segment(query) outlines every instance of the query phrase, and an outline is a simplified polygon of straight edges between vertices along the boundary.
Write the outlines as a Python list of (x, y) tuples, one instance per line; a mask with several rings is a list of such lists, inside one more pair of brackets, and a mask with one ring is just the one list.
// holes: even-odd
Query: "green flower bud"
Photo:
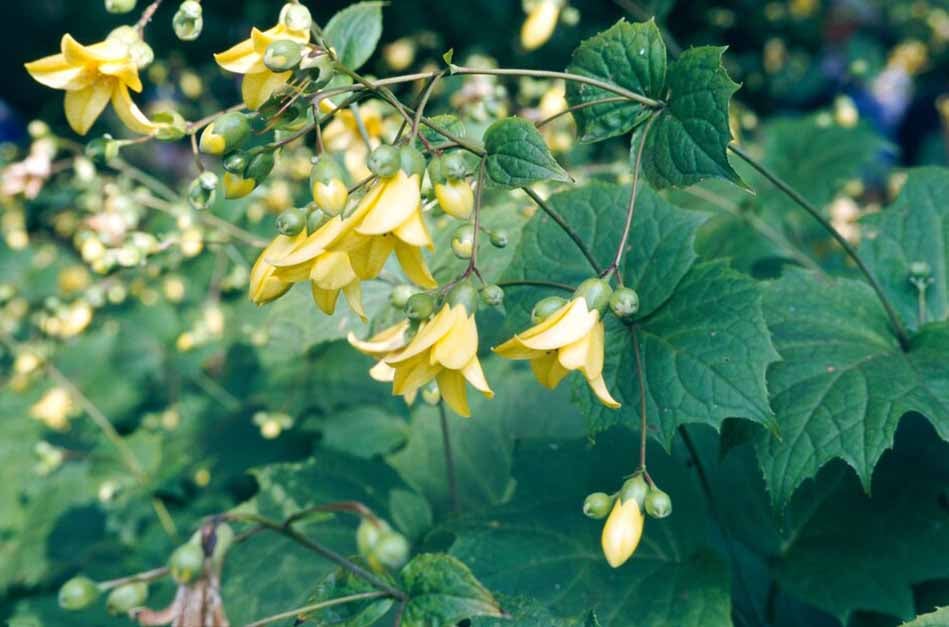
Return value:
[(371, 154), (367, 162), (367, 166), (370, 171), (377, 176), (384, 178), (390, 177), (394, 175), (398, 172), (400, 165), (400, 154), (399, 149), (394, 146), (388, 145), (382, 145), (375, 149)]
[(636, 291), (630, 288), (622, 287), (614, 291), (609, 300), (609, 306), (613, 314), (620, 318), (627, 318), (634, 315), (639, 311), (640, 305), (639, 297)]
[(416, 293), (409, 297), (406, 302), (404, 309), (407, 317), (411, 320), (424, 320), (429, 318), (435, 310), (435, 301), (433, 297), (426, 293)]
[(401, 169), (406, 172), (409, 176), (416, 175), (420, 178), (423, 176), (426, 169), (426, 161), (424, 155), (417, 149), (413, 146), (409, 145), (404, 145), (400, 150), (400, 157)]
[(504, 291), (499, 285), (489, 284), (481, 288), (480, 293), (482, 301), (487, 305), (496, 307), (502, 305), (504, 300)]
[(400, 533), (393, 531), (388, 531), (379, 537), (373, 548), (372, 555), (381, 564), (392, 570), (399, 570), (408, 560), (410, 549), (409, 541)]
[(197, 39), (201, 35), (203, 28), (203, 21), (202, 8), (200, 3), (193, 0), (185, 0), (179, 7), (173, 18), (173, 28), (176, 35), (181, 41), (192, 41)]
[(500, 249), (505, 248), (509, 242), (509, 235), (507, 230), (503, 229), (498, 229), (490, 232), (490, 241), (493, 246)]
[(921, 279), (925, 280), (931, 278), (932, 274), (932, 268), (929, 263), (922, 261), (911, 262), (909, 267), (910, 277), (916, 279)]
[(299, 209), (291, 208), (280, 213), (276, 219), (276, 228), (281, 235), (288, 236), (297, 236), (304, 228), (308, 219)]
[(120, 586), (112, 590), (108, 596), (106, 603), (107, 611), (113, 615), (126, 614), (132, 609), (144, 606), (148, 596), (148, 585), (144, 582), (135, 582)]
[(566, 299), (556, 296), (552, 296), (543, 299), (534, 305), (531, 315), (532, 324), (538, 324), (544, 321), (551, 315), (562, 307), (567, 303)]
[(105, 165), (118, 157), (120, 149), (120, 144), (107, 134), (92, 140), (85, 146), (85, 155), (98, 165)]
[(637, 473), (623, 484), (619, 494), (621, 501), (624, 503), (631, 500), (635, 500), (639, 505), (642, 508), (649, 492), (650, 488), (642, 473)]
[(74, 611), (84, 609), (93, 603), (99, 597), (99, 590), (96, 584), (90, 579), (84, 576), (77, 576), (67, 581), (60, 589), (58, 595), (58, 602), (60, 607), (65, 610)]
[(451, 242), (451, 247), (454, 254), (461, 259), (470, 259), (474, 251), (475, 239), (475, 232), (472, 224), (464, 224), (457, 228), (453, 235)]
[(224, 170), (231, 173), (242, 177), (247, 169), (248, 159), (246, 153), (240, 152), (235, 152), (224, 159), (223, 164)]
[(222, 115), (206, 127), (202, 133), (200, 141), (200, 151), (206, 154), (219, 156), (238, 149), (250, 137), (251, 129), (247, 117), (239, 112), (230, 112)]
[(672, 504), (671, 499), (668, 494), (658, 488), (654, 487), (649, 490), (645, 500), (645, 510), (648, 515), (657, 519), (661, 519), (670, 515), (672, 511)]
[(120, 14), (128, 13), (134, 10), (138, 0), (105, 0), (105, 8), (109, 13)]
[(298, 66), (302, 58), (303, 47), (297, 42), (290, 40), (278, 40), (269, 45), (265, 52), (263, 60), (266, 67), (272, 71), (277, 73), (292, 70)]
[(203, 576), (204, 552), (202, 548), (199, 544), (193, 542), (189, 542), (175, 549), (170, 558), (168, 565), (172, 576), (176, 582), (183, 585)]
[(584, 298), (590, 310), (598, 310), (602, 312), (608, 305), (612, 290), (607, 282), (598, 278), (591, 278), (583, 282), (575, 292), (575, 296)]
[(384, 521), (373, 521), (367, 518), (363, 518), (358, 526), (356, 534), (357, 550), (362, 557), (367, 558), (372, 554), (373, 550), (382, 536), (390, 531), (389, 525)]
[(317, 182), (327, 184), (335, 180), (341, 180), (345, 178), (343, 170), (335, 159), (328, 155), (323, 155), (317, 159), (311, 170), (310, 177), (311, 185)]
[(613, 505), (613, 498), (605, 493), (601, 492), (596, 492), (588, 495), (585, 499), (583, 505), (583, 512), (588, 518), (599, 519), (605, 518), (609, 513)]
[(291, 30), (298, 31), (309, 31), (312, 25), (312, 17), (310, 12), (304, 4), (288, 3), (281, 10), (279, 21)]
[(207, 209), (215, 200), (218, 181), (217, 176), (211, 172), (204, 172), (191, 183), (188, 192), (188, 199), (193, 208), (200, 210)]
[(443, 158), (443, 172), (446, 177), (450, 179), (464, 179), (470, 172), (468, 163), (463, 152), (459, 150), (456, 150), (446, 154)]
[(441, 399), (441, 393), (436, 382), (433, 381), (422, 388), (422, 398), (425, 403), (431, 406), (437, 406)]
[(266, 151), (256, 155), (250, 159), (244, 174), (244, 178), (254, 180), (257, 185), (266, 179), (273, 170), (275, 165), (275, 159), (274, 152)]
[(452, 308), (460, 304), (464, 307), (469, 315), (477, 311), (478, 300), (479, 296), (477, 291), (471, 284), (466, 281), (458, 284), (449, 292), (446, 301)]
[(419, 293), (419, 289), (412, 285), (404, 284), (395, 287), (390, 294), (390, 302), (395, 308), (404, 309), (409, 299), (414, 295)]
[(177, 111), (162, 111), (153, 115), (152, 119), (159, 127), (155, 135), (158, 140), (165, 141), (177, 141), (183, 138), (187, 133), (187, 122)]
[(431, 159), (427, 165), (427, 169), (430, 181), (434, 185), (445, 183), (447, 180), (447, 176), (445, 175), (443, 163), (443, 157), (437, 156)]
[(314, 232), (322, 226), (332, 217), (328, 215), (320, 209), (316, 208), (309, 213), (307, 217), (307, 229), (309, 233)]

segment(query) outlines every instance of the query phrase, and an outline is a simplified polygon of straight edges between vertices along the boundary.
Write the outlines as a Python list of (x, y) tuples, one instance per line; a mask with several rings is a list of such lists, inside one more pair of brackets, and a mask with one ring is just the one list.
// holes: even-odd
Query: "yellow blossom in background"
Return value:
[(521, 44), (525, 50), (532, 51), (544, 45), (553, 34), (560, 16), (561, 6), (561, 0), (538, 0), (529, 11), (521, 30)]
[(516, 360), (530, 360), (533, 371), (540, 383), (551, 389), (555, 388), (571, 370), (578, 370), (583, 374), (594, 393), (603, 404), (614, 409), (621, 406), (611, 395), (602, 376), (604, 356), (604, 327), (598, 310), (589, 308), (584, 297), (576, 297), (561, 307), (542, 322), (493, 349), (497, 353), (503, 357)]
[(617, 568), (627, 561), (634, 553), (641, 539), (644, 523), (644, 517), (636, 499), (631, 498), (623, 502), (621, 497), (616, 499), (615, 503), (602, 531), (601, 544), (604, 555), (611, 567)]
[(65, 102), (65, 113), (71, 128), (82, 136), (86, 134), (110, 102), (121, 121), (133, 132), (151, 135), (158, 127), (146, 117), (132, 100), (129, 91), (141, 92), (143, 88), (136, 63), (129, 51), (129, 47), (117, 39), (110, 39), (85, 47), (67, 34), (61, 39), (61, 53), (43, 58), (24, 65), (32, 77), (45, 86), (66, 91)]
[(276, 41), (289, 40), (301, 44), (307, 44), (310, 40), (310, 30), (293, 30), (284, 24), (280, 24), (263, 32), (256, 28), (252, 29), (250, 38), (225, 51), (214, 55), (216, 62), (227, 71), (244, 75), (242, 83), (242, 94), (245, 105), (252, 110), (256, 110), (271, 97), (273, 93), (285, 85), (292, 75), (291, 71), (274, 73), (264, 65), (264, 55), (268, 47)]
[(442, 398), (451, 409), (462, 416), (469, 417), (471, 413), (467, 397), (466, 381), (488, 398), (493, 398), (494, 394), (487, 382), (477, 356), (478, 344), (478, 333), (474, 315), (469, 313), (463, 304), (451, 306), (446, 304), (435, 317), (421, 325), (417, 334), (405, 348), (387, 357), (385, 362), (394, 369), (393, 393), (407, 398), (432, 380), (436, 381)]
[(71, 395), (65, 388), (55, 387), (48, 390), (30, 409), (30, 415), (34, 418), (41, 421), (54, 430), (63, 431), (69, 428), (69, 419), (76, 411)]

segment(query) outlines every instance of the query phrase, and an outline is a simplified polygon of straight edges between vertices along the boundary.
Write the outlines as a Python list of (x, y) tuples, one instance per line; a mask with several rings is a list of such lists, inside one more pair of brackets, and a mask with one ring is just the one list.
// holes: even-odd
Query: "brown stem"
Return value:
[(604, 104), (625, 102), (629, 99), (620, 96), (610, 97), (582, 103), (567, 108), (535, 123), (535, 127), (539, 129), (561, 117), (584, 109)]
[(152, 19), (155, 13), (163, 2), (163, 0), (154, 0), (143, 12), (135, 27), (140, 36), (143, 33), (145, 28)]
[(646, 463), (648, 427), (646, 393), (645, 374), (644, 372), (641, 351), (638, 335), (638, 329), (634, 327), (631, 331), (634, 353), (637, 369), (637, 375), (640, 397), (640, 425), (641, 429), (640, 442), (640, 468), (651, 485), (652, 483), (651, 477), (648, 476)]

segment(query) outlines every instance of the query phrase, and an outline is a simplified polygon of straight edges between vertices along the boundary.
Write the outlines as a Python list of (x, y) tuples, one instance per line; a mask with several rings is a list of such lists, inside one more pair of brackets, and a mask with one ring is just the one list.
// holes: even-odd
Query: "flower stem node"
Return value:
[(367, 163), (368, 169), (375, 175), (382, 178), (387, 178), (395, 175), (400, 168), (401, 162), (401, 156), (398, 148), (391, 145), (381, 145), (372, 152), (369, 157)]
[(168, 564), (170, 572), (174, 580), (181, 585), (185, 585), (202, 576), (205, 556), (202, 548), (199, 543), (191, 541), (179, 547), (172, 553)]
[(138, 0), (105, 0), (105, 8), (109, 13), (120, 14), (128, 13), (134, 10)]
[(672, 511), (672, 504), (671, 499), (667, 493), (656, 487), (652, 487), (646, 496), (645, 503), (645, 509), (647, 514), (652, 517), (657, 519), (661, 519), (670, 515)]
[(539, 324), (545, 320), (551, 315), (559, 310), (567, 303), (566, 299), (556, 296), (552, 296), (543, 299), (536, 303), (531, 313), (531, 320), (533, 324)]
[(468, 314), (471, 315), (477, 311), (478, 305), (479, 295), (477, 291), (469, 282), (465, 281), (452, 288), (446, 299), (446, 303), (453, 308), (459, 305), (463, 306)]
[(480, 292), (481, 300), (486, 306), (498, 307), (502, 305), (504, 300), (504, 290), (499, 286), (492, 283), (481, 288)]
[(475, 232), (472, 224), (465, 224), (457, 228), (451, 241), (451, 248), (456, 257), (460, 259), (469, 259), (473, 256), (475, 241)]
[(612, 290), (607, 281), (596, 278), (591, 278), (581, 283), (575, 293), (576, 296), (584, 299), (590, 311), (594, 310), (603, 312), (608, 305), (610, 301)]
[(132, 609), (144, 606), (148, 596), (148, 585), (144, 582), (133, 582), (114, 588), (107, 597), (106, 606), (109, 613), (113, 615), (123, 615), (128, 613)]
[(277, 230), (281, 235), (292, 237), (297, 235), (305, 229), (307, 219), (301, 210), (294, 208), (290, 208), (280, 213), (275, 222)]
[(200, 149), (202, 153), (214, 156), (219, 156), (237, 150), (249, 137), (251, 133), (251, 127), (246, 116), (238, 112), (230, 112), (222, 115), (204, 129), (200, 141)]
[(218, 177), (212, 172), (204, 172), (193, 181), (190, 186), (188, 192), (188, 199), (193, 208), (200, 210), (207, 209), (214, 201), (218, 184)]
[(600, 519), (604, 518), (609, 514), (613, 504), (613, 497), (603, 492), (596, 492), (590, 494), (585, 498), (582, 509), (585, 516), (594, 519)]
[(289, 40), (277, 40), (269, 45), (264, 54), (263, 61), (265, 66), (273, 72), (283, 72), (292, 70), (298, 66), (302, 58), (303, 47), (300, 43)]
[(92, 604), (99, 596), (99, 589), (95, 583), (87, 577), (83, 576), (76, 576), (63, 584), (58, 593), (58, 600), (59, 606), (63, 609), (71, 611), (75, 611), (83, 609)]
[(640, 302), (638, 294), (635, 290), (627, 287), (621, 287), (614, 291), (609, 300), (609, 306), (614, 315), (622, 319), (626, 319), (636, 314), (639, 310), (640, 306)]
[(417, 293), (410, 296), (406, 301), (404, 310), (407, 317), (411, 320), (423, 320), (427, 319), (433, 314), (435, 307), (435, 300), (430, 294), (424, 293)]
[(622, 501), (635, 500), (641, 508), (643, 507), (650, 488), (642, 473), (637, 473), (623, 484), (619, 494)]
[(407, 284), (395, 286), (390, 295), (390, 302), (393, 307), (404, 310), (410, 298), (420, 292), (415, 286)]

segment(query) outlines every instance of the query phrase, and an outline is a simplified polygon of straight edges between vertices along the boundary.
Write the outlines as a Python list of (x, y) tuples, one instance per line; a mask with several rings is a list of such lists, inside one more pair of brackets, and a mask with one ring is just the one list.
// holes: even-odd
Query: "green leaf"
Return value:
[[(339, 627), (370, 627), (387, 614), (394, 602), (392, 598), (376, 598), (339, 604), (308, 613), (301, 613), (297, 619), (297, 624), (311, 621), (317, 625), (333, 625)], [(345, 570), (338, 568), (321, 580), (316, 589), (307, 599), (304, 605), (310, 605), (352, 595), (378, 591), (371, 584)], [(367, 568), (366, 564), (361, 560), (357, 560), (360, 566)]]
[[(567, 72), (597, 79), (654, 99), (663, 98), (665, 85), (667, 57), (665, 45), (655, 21), (631, 24), (622, 19), (611, 28), (583, 42), (574, 52)], [(629, 132), (649, 114), (649, 110), (639, 103), (628, 101), (588, 106), (574, 112), (581, 142), (595, 142)], [(572, 107), (616, 96), (614, 94), (595, 86), (568, 80), (566, 96), (568, 104)]]
[(949, 627), (949, 608), (943, 607), (934, 612), (919, 616), (914, 620), (902, 624), (901, 627)]
[(331, 449), (366, 459), (390, 453), (399, 448), (407, 440), (409, 429), (404, 419), (380, 407), (359, 405), (334, 414), (319, 426), (323, 433), (322, 444)]
[(530, 121), (520, 118), (513, 117), (497, 121), (486, 130), (484, 136), (484, 144), (487, 155), (486, 167), (489, 178), (500, 185), (512, 187), (522, 187), (541, 181), (550, 180), (570, 182), (571, 178), (552, 155), (542, 135)]
[(432, 527), (433, 521), (433, 513), (431, 507), (426, 499), (417, 493), (409, 490), (396, 489), (390, 492), (389, 508), (393, 522), (400, 531), (412, 540), (418, 539)]
[[(695, 266), (683, 279), (665, 305), (637, 327), (645, 374), (647, 412), (656, 437), (669, 448), (680, 424), (703, 423), (718, 429), (726, 418), (740, 417), (771, 427), (774, 421), (768, 402), (765, 374), (768, 365), (777, 359), (762, 313), (760, 292), (752, 280), (732, 270), (724, 262), (710, 262)], [(640, 395), (631, 329), (611, 319), (607, 329), (604, 377), (615, 398), (624, 405), (618, 410), (611, 410), (600, 404), (586, 388), (585, 382), (577, 380), (579, 401), (588, 418), (591, 430), (597, 432), (621, 423), (638, 430)]]
[(649, 128), (642, 164), (645, 175), (656, 189), (688, 186), (710, 178), (721, 178), (743, 186), (739, 176), (730, 165), (727, 156), (727, 147), (731, 139), (729, 124), (729, 101), (740, 86), (732, 81), (722, 65), (722, 59), (725, 49), (717, 47), (695, 47), (684, 52), (669, 67), (667, 80), (669, 92), (666, 104), (650, 127), (645, 124), (639, 127), (632, 140), (633, 152), (638, 152), (642, 133)]
[[(654, 447), (650, 451), (650, 471), (675, 498), (676, 510), (665, 520), (647, 520), (642, 542), (630, 562), (615, 570), (608, 566), (599, 546), (603, 522), (585, 518), (580, 511), (585, 494), (597, 490), (613, 491), (632, 468), (630, 453), (637, 446), (631, 438), (615, 432), (591, 450), (584, 442), (539, 443), (519, 449), (515, 475), (519, 489), (510, 505), (476, 516), (470, 516), (449, 526), (457, 538), (451, 549), (491, 589), (500, 594), (531, 598), (559, 617), (576, 617), (594, 609), (600, 624), (609, 627), (628, 626), (632, 617), (638, 626), (648, 627), (669, 625), (713, 627), (731, 625), (728, 565), (705, 548), (708, 531), (705, 505), (688, 470)], [(670, 603), (659, 603), (656, 599), (676, 599)]]
[(949, 221), (949, 209), (946, 205), (946, 199), (949, 195), (949, 169), (930, 167), (911, 170), (899, 196), (889, 208), (862, 221), (866, 228), (860, 249), (861, 255), (896, 307), (903, 321), (913, 330), (920, 325), (918, 291), (910, 282), (909, 264), (920, 261), (927, 262), (932, 270), (932, 282), (926, 290), (925, 317), (927, 321), (943, 321), (949, 319)]
[[(457, 116), (453, 114), (440, 114), (430, 118), (431, 123), (438, 128), (447, 132), (458, 138), (465, 138), (467, 133), (466, 127), (463, 121)], [(443, 148), (452, 145), (453, 142), (426, 125), (421, 125), (419, 129), (419, 135), (425, 138), (433, 148)], [(420, 150), (427, 149), (420, 139), (416, 139), (415, 144), (416, 148)]]
[(362, 2), (349, 6), (335, 14), (327, 24), (324, 30), (325, 37), (335, 50), (338, 58), (345, 66), (352, 70), (357, 70), (373, 55), (382, 33), (382, 8), (385, 2)]
[(429, 625), (454, 624), (461, 620), (476, 616), (504, 616), (504, 613), (490, 592), (476, 579), (467, 566), (456, 558), (445, 554), (421, 554), (410, 561), (401, 572), (405, 592), (410, 596), (401, 622), (408, 627), (425, 627)]
[(944, 364), (949, 345), (949, 323), (929, 324), (913, 340), (909, 352), (902, 353), (883, 310), (869, 286), (853, 281), (821, 281), (803, 272), (794, 271), (765, 289), (765, 315), (782, 360), (768, 371), (768, 385), (781, 439), (763, 433), (757, 438), (756, 449), (774, 505), (784, 504), (803, 481), (815, 475), (821, 466), (838, 457), (854, 468), (865, 488), (869, 490), (872, 471), (883, 452), (892, 446), (894, 433), (902, 415), (915, 410), (928, 417), (941, 437), (949, 440), (949, 375)]

